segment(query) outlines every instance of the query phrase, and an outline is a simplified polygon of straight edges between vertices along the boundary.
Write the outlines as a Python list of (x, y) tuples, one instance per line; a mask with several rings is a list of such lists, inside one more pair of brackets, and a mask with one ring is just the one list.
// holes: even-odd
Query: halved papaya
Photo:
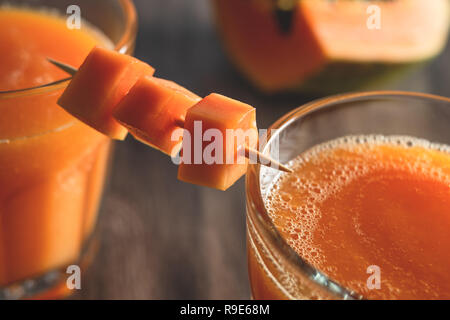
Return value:
[[(314, 92), (338, 92), (364, 87), (391, 74), (436, 56), (445, 46), (449, 28), (449, 10), (450, 5), (448, 0), (394, 0), (390, 1), (312, 0), (298, 0), (293, 16), (290, 32), (283, 31), (274, 14), (275, 0), (214, 0), (218, 24), (226, 49), (240, 70), (260, 89), (269, 93), (288, 90)], [(370, 5), (378, 5), (380, 17), (380, 29), (369, 28), (367, 23), (374, 12), (367, 10)]]
[(112, 138), (122, 140), (127, 136), (127, 129), (121, 125), (113, 118), (112, 113), (118, 103), (128, 92), (141, 76), (146, 75), (152, 76), (155, 70), (147, 64), (133, 57), (110, 50), (99, 47), (95, 47), (87, 57), (58, 101), (58, 104), (72, 115), (95, 129)]
[(178, 139), (172, 139), (172, 133), (184, 122), (187, 110), (201, 100), (201, 98), (183, 87), (171, 81), (157, 78), (144, 76), (134, 86), (118, 105), (114, 113), (115, 119), (126, 128), (138, 140), (172, 156), (176, 155), (181, 147), (181, 137)]
[(185, 133), (183, 137), (181, 159), (178, 172), (178, 179), (186, 182), (218, 189), (225, 190), (235, 183), (246, 171), (248, 161), (245, 157), (245, 147), (253, 148), (257, 145), (258, 134), (256, 124), (256, 113), (253, 107), (242, 102), (217, 94), (213, 93), (203, 99), (187, 111), (185, 123)]

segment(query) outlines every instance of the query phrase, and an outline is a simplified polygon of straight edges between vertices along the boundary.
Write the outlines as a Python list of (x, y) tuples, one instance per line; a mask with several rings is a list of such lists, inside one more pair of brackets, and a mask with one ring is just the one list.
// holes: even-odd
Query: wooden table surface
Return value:
[[(99, 224), (100, 240), (100, 249), (93, 264), (84, 274), (82, 289), (75, 297), (82, 299), (246, 299), (250, 297), (246, 261), (244, 183), (242, 179), (228, 191), (223, 192), (186, 184), (176, 180), (177, 168), (168, 157), (129, 138), (124, 143), (117, 143), (108, 187), (104, 196)], [(264, 128), (291, 109), (315, 98), (311, 96), (289, 96), (265, 97), (254, 90), (237, 74), (225, 55), (215, 30), (209, 0), (136, 0), (140, 20), (136, 51), (136, 56), (152, 64), (157, 70), (158, 76), (173, 80), (204, 96), (213, 91), (239, 99), (257, 107), (259, 128)], [(450, 47), (445, 53), (429, 65), (413, 72), (399, 83), (388, 85), (392, 89), (404, 89), (450, 96)]]

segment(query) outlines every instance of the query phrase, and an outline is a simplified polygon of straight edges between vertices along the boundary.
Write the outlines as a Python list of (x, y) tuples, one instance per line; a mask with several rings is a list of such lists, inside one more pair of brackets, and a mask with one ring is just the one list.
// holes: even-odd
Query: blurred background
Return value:
[[(104, 197), (99, 224), (100, 237), (99, 252), (91, 267), (85, 272), (81, 290), (75, 298), (87, 299), (248, 299), (250, 295), (247, 274), (245, 227), (245, 195), (243, 178), (226, 192), (218, 191), (183, 183), (177, 180), (177, 168), (168, 157), (135, 141), (130, 137), (123, 143), (117, 143), (109, 184)], [(156, 68), (157, 76), (175, 81), (202, 96), (214, 91), (240, 100), (256, 107), (259, 128), (265, 128), (288, 111), (321, 95), (290, 94), (264, 95), (257, 91), (238, 73), (225, 54), (215, 27), (213, 11), (209, 0), (135, 0), (139, 18), (139, 30), (135, 55)], [(389, 84), (383, 88), (424, 92), (450, 97), (450, 49), (447, 44), (445, 52), (432, 62), (410, 72), (403, 79)]]

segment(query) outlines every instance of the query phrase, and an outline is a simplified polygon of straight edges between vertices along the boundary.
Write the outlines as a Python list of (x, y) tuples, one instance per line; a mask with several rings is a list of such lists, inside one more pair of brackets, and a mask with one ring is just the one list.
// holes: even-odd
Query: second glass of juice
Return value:
[(253, 297), (259, 299), (450, 299), (450, 140), (450, 99), (418, 93), (396, 92), (372, 92), (351, 94), (328, 98), (300, 107), (278, 121), (272, 126), (268, 141), (262, 148), (266, 153), (278, 156), (294, 170), (289, 174), (251, 164), (247, 173), (247, 229), (249, 273)]
[(71, 1), (16, 1), (13, 6), (0, 1), (0, 266), (0, 299), (35, 298), (54, 298), (69, 292), (66, 283), (68, 265), (84, 266), (95, 224), (112, 144), (108, 138), (75, 119), (55, 103), (69, 81), (48, 85), (52, 82), (69, 77), (46, 61), (49, 57), (78, 67), (93, 47), (97, 45), (113, 48), (123, 53), (133, 52), (136, 32), (136, 15), (131, 1), (123, 0), (104, 1), (77, 1), (77, 6), (73, 7)]

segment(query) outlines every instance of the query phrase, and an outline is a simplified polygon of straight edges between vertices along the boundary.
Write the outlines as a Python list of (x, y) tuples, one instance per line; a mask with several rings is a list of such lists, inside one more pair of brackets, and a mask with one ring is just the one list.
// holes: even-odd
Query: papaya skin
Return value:
[[(407, 74), (411, 71), (425, 64), (425, 62), (396, 64), (374, 63), (368, 63), (364, 64), (348, 62), (337, 62), (329, 64), (320, 72), (301, 83), (296, 87), (291, 88), (285, 91), (309, 94), (316, 94), (321, 95), (324, 91), (328, 94), (335, 94), (357, 90), (374, 90), (380, 86), (388, 82), (393, 82)], [(345, 75), (345, 81), (343, 81), (343, 75)]]
[[(317, 93), (332, 93), (370, 88), (375, 84), (397, 77), (415, 66), (419, 66), (437, 56), (445, 47), (449, 28), (450, 2), (446, 0), (438, 0), (431, 2), (427, 0), (361, 1), (340, 0), (336, 1), (320, 0), (300, 0), (296, 8), (290, 32), (282, 32), (274, 16), (272, 0), (213, 0), (219, 31), (223, 39), (224, 45), (231, 59), (237, 67), (253, 85), (265, 93), (292, 92)], [(373, 30), (369, 29), (366, 23), (369, 16), (366, 11), (370, 4), (375, 4), (381, 8), (381, 29)]]

